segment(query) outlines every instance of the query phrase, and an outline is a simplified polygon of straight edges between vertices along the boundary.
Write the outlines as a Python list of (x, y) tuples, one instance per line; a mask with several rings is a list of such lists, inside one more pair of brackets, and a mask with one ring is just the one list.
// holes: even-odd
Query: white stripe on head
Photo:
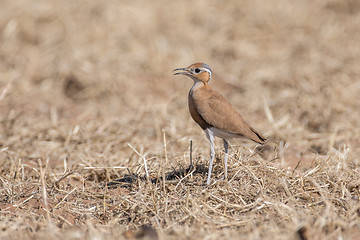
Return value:
[(202, 65), (202, 69), (208, 72), (210, 76), (209, 77), (210, 80), (212, 74), (212, 70), (211, 70), (210, 66), (204, 63)]
[(209, 77), (210, 80), (212, 74), (211, 70), (210, 70), (206, 68), (201, 68), (205, 71), (208, 72), (210, 76)]

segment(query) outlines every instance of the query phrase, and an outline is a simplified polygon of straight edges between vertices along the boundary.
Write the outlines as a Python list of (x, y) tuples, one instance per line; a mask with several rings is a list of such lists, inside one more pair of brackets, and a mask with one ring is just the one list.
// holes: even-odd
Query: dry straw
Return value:
[[(360, 193), (359, 166), (360, 142), (359, 99), (360, 85), (360, 47), (360, 4), (356, 1), (265, 1), (205, 1), (86, 1), (86, 5), (75, 1), (36, 1), (6, 0), (1, 3), (0, 33), (0, 239), (258, 239), (359, 239)], [(213, 78), (210, 83), (235, 105), (251, 123), (269, 139), (269, 145), (261, 148), (247, 141), (232, 141), (229, 162), (229, 182), (223, 181), (222, 151), (218, 147), (212, 184), (204, 187), (209, 155), (207, 141), (201, 130), (192, 121), (188, 113), (186, 95), (192, 83), (186, 80), (172, 77), (172, 69), (202, 60), (213, 67)]]

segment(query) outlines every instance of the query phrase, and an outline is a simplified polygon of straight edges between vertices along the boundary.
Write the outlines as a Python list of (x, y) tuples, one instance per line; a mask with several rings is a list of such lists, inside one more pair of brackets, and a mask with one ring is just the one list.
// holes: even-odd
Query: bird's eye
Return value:
[(196, 68), (195, 71), (195, 73), (200, 73), (201, 70), (198, 68)]

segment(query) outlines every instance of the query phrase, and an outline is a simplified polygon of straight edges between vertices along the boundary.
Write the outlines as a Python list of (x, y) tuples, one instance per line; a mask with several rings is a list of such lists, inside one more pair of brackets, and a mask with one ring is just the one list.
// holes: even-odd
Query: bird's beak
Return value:
[(184, 71), (182, 72), (177, 72), (173, 74), (175, 75), (181, 75), (179, 74), (184, 75), (189, 75), (190, 73), (190, 71), (185, 68), (177, 68), (173, 70), (174, 72), (177, 71)]

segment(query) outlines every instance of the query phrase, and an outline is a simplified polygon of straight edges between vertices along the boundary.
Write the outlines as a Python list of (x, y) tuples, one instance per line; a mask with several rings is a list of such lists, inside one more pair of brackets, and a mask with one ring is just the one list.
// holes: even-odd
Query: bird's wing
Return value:
[(199, 101), (196, 103), (198, 112), (204, 120), (212, 126), (224, 131), (234, 133), (254, 141), (258, 143), (264, 143), (265, 139), (254, 129), (249, 125), (237, 111), (221, 94), (213, 90), (208, 90), (212, 92), (210, 93), (208, 92), (206, 100)]

